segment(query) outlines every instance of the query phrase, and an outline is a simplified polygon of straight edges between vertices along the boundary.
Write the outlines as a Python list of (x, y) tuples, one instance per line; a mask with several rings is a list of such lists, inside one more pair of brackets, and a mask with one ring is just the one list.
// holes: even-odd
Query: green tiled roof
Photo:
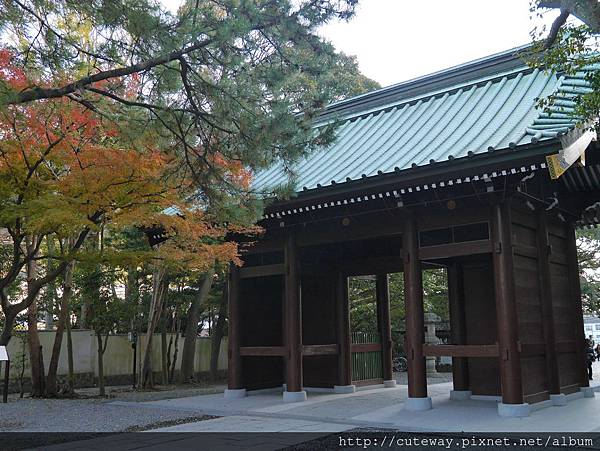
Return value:
[[(558, 75), (528, 68), (516, 57), (516, 49), (340, 102), (327, 108), (320, 121), (340, 120), (335, 142), (328, 147), (320, 149), (297, 163), (294, 168), (297, 190), (308, 190), (433, 164), (443, 161), (460, 159), (494, 150), (501, 150), (552, 139), (572, 128), (576, 120), (573, 113), (575, 95), (591, 91), (583, 72), (570, 76)], [(254, 188), (266, 192), (289, 181), (279, 164), (255, 175)], [(536, 108), (536, 100), (554, 93), (557, 99), (549, 114)]]

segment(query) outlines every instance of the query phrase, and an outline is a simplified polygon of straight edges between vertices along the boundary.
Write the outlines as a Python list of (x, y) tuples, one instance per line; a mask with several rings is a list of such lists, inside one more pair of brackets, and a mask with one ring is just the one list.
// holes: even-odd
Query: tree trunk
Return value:
[(66, 326), (67, 340), (68, 371), (68, 389), (67, 393), (70, 395), (74, 395), (75, 391), (74, 370), (73, 347), (71, 331), (71, 320), (69, 316), (67, 316)]
[[(90, 323), (93, 314), (92, 309), (92, 300), (85, 296), (81, 306), (79, 327), (82, 329), (90, 329)], [(97, 251), (99, 249), (100, 245), (101, 236), (99, 232), (90, 232), (86, 245), (91, 250)], [(100, 285), (99, 282), (94, 285), (92, 291), (97, 293), (96, 299), (100, 298)], [(95, 269), (98, 273), (100, 272), (98, 264)]]
[(102, 335), (100, 332), (96, 332), (97, 344), (97, 350), (98, 372), (98, 378), (99, 396), (103, 397), (106, 395), (105, 390), (105, 385), (103, 369), (103, 359), (104, 349)]
[[(44, 297), (46, 301), (44, 308), (44, 326), (45, 330), (53, 330), (54, 324), (54, 317), (56, 293), (56, 284), (54, 279), (53, 281), (49, 282), (46, 288)], [(47, 257), (47, 272), (54, 270), (54, 240), (52, 236), (48, 235), (46, 238), (48, 259)]]
[(72, 291), (72, 282), (74, 263), (72, 262), (65, 268), (64, 277), (63, 293), (61, 299), (59, 317), (57, 328), (50, 361), (46, 383), (46, 396), (56, 396), (58, 392), (57, 375), (58, 366), (65, 326), (68, 320), (69, 302)]
[(180, 379), (182, 383), (188, 383), (194, 381), (194, 367), (196, 340), (199, 319), (202, 308), (203, 309), (205, 300), (208, 296), (213, 280), (213, 272), (211, 268), (204, 276), (202, 280), (197, 294), (192, 301), (186, 317), (186, 325), (184, 342), (182, 354), (181, 369)]
[(12, 331), (16, 317), (16, 313), (14, 314), (5, 314), (4, 320), (4, 324), (2, 329), (2, 333), (0, 335), (0, 346), (7, 346), (10, 340), (12, 335)]
[(179, 347), (179, 343), (180, 327), (181, 321), (179, 316), (176, 311), (175, 316), (174, 337), (172, 337), (174, 341), (174, 351), (172, 360), (170, 364), (169, 383), (173, 384), (174, 380), (175, 369), (178, 356)]
[(213, 329), (211, 344), (210, 374), (210, 380), (213, 382), (217, 380), (218, 372), (218, 362), (221, 344), (225, 329), (225, 325), (227, 301), (227, 284), (225, 284), (223, 291), (223, 295), (220, 302), (218, 312), (218, 317), (215, 325)]
[(166, 315), (163, 315), (163, 324), (161, 330), (161, 360), (162, 384), (167, 386), (168, 382), (168, 356), (169, 350), (168, 352), (167, 337), (167, 326)]
[[(37, 296), (28, 307), (27, 312), (28, 335), (32, 389), (31, 393), (32, 397), (39, 397), (43, 395), (45, 391), (45, 374), (43, 360), (42, 347), (40, 343), (38, 329), (38, 301)], [(37, 268), (37, 261), (32, 259), (26, 264), (27, 289), (29, 294), (32, 288), (32, 281), (36, 278)], [(36, 246), (36, 237), (27, 240), (27, 253), (32, 254)]]
[(154, 384), (153, 381), (152, 358), (152, 339), (161, 315), (163, 298), (164, 298), (165, 284), (164, 278), (165, 274), (165, 270), (162, 265), (157, 264), (153, 273), (153, 290), (146, 336), (146, 343), (143, 360), (141, 378), (141, 386), (144, 388), (153, 388)]

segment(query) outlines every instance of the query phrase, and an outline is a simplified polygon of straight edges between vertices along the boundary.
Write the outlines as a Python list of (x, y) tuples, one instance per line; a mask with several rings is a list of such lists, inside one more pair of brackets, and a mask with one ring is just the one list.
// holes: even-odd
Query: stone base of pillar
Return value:
[(341, 386), (337, 385), (334, 385), (334, 389), (333, 390), (335, 394), (347, 394), (356, 392), (356, 386), (354, 385), (345, 385)]
[(450, 395), (450, 400), (457, 401), (461, 401), (470, 400), (472, 395), (472, 391), (468, 390), (451, 390)]
[(580, 390), (584, 395), (585, 398), (594, 398), (595, 396), (595, 392), (594, 387), (581, 387)]
[(405, 409), (411, 411), (423, 411), (432, 409), (432, 401), (431, 397), (416, 398), (410, 397), (405, 401)]
[(287, 403), (300, 402), (306, 401), (307, 400), (307, 396), (306, 391), (302, 391), (294, 392), (284, 391), (283, 394), (283, 401)]
[(396, 383), (397, 384), (396, 380), (384, 380), (383, 383), (385, 388), (391, 388), (396, 387)]
[(553, 406), (563, 406), (567, 405), (568, 400), (566, 395), (561, 393), (562, 394), (551, 394), (550, 397)]
[(498, 405), (498, 414), (503, 417), (526, 417), (530, 415), (530, 404), (526, 403), (518, 404), (507, 404), (500, 402)]
[(435, 377), (439, 374), (438, 373), (436, 369), (436, 358), (434, 357), (426, 357), (426, 375)]
[(239, 399), (241, 398), (246, 397), (247, 393), (246, 394), (246, 389), (225, 389), (224, 394), (224, 398), (227, 399)]

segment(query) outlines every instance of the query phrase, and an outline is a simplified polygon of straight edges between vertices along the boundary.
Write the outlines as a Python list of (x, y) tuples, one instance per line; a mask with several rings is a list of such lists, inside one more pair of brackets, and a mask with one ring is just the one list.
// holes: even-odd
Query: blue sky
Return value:
[[(319, 30), (322, 36), (332, 42), (338, 50), (357, 57), (361, 71), (384, 86), (396, 83), (525, 44), (531, 41), (530, 32), (535, 26), (549, 25), (558, 13), (550, 12), (539, 18), (530, 18), (529, 0), (451, 0), (360, 0), (356, 16), (349, 22), (330, 23)], [(181, 0), (161, 0), (166, 6), (175, 11)]]

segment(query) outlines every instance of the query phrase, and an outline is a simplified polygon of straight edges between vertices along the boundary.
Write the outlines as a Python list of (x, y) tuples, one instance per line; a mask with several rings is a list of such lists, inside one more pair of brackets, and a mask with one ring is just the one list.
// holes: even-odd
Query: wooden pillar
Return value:
[(551, 278), (549, 257), (551, 250), (548, 234), (546, 216), (544, 211), (540, 211), (538, 215), (538, 229), (537, 233), (538, 259), (539, 288), (542, 322), (542, 330), (544, 338), (546, 367), (547, 372), (548, 388), (550, 394), (560, 394), (560, 386), (556, 346), (554, 322), (552, 289), (551, 288)]
[(343, 386), (348, 386), (352, 384), (351, 365), (351, 346), (350, 323), (350, 314), (348, 292), (348, 278), (342, 271), (337, 272), (336, 291), (337, 315), (337, 327), (338, 359), (338, 385)]
[[(457, 345), (467, 344), (465, 304), (464, 291), (463, 269), (461, 263), (453, 262), (447, 269), (450, 324), (450, 335), (451, 343)], [(453, 357), (452, 362), (453, 382), (454, 390), (459, 391), (469, 391), (468, 359), (464, 357)]]
[(390, 302), (388, 276), (386, 273), (377, 274), (376, 283), (376, 289), (379, 327), (382, 343), (382, 355), (383, 377), (384, 381), (393, 381), (392, 346), (391, 321), (390, 312)]
[(416, 222), (412, 218), (405, 221), (403, 237), (404, 279), (404, 284), (406, 324), (406, 348), (408, 364), (408, 392), (409, 398), (427, 398), (427, 391), (425, 357), (423, 353), (424, 335), (424, 313), (421, 265), (418, 253), (418, 240)]
[(285, 277), (285, 309), (287, 333), (286, 334), (286, 348), (287, 352), (286, 371), (286, 376), (287, 392), (302, 392), (302, 323), (300, 289), (300, 282), (299, 265), (295, 237), (291, 234), (286, 238), (284, 257), (286, 270)]
[(241, 367), (240, 344), (241, 323), (240, 320), (240, 284), (239, 269), (234, 263), (230, 264), (228, 295), (228, 389), (233, 390), (242, 389), (242, 374)]
[(577, 361), (582, 363), (579, 373), (581, 387), (589, 387), (589, 381), (587, 371), (587, 358), (585, 350), (585, 338), (580, 282), (575, 229), (573, 224), (566, 225), (567, 249), (567, 262), (569, 274), (569, 281), (571, 300), (572, 298), (573, 328), (577, 357)]
[(500, 355), (499, 359), (502, 400), (502, 404), (523, 404), (522, 380), (518, 336), (518, 319), (516, 306), (510, 212), (509, 205), (505, 202), (492, 207), (492, 235), (494, 247), (493, 254), (493, 259), (498, 342)]

